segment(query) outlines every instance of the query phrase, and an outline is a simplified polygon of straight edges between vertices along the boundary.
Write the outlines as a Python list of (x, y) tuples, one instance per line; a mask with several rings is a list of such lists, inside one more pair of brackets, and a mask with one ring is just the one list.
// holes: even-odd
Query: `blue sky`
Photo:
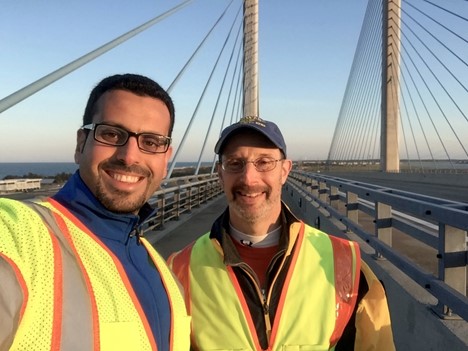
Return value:
[[(298, 0), (291, 2), (280, 0), (262, 0), (259, 6), (259, 53), (260, 117), (275, 121), (282, 129), (289, 148), (289, 157), (293, 159), (326, 159), (343, 96), (367, 3), (367, 0)], [(163, 86), (168, 87), (226, 6), (231, 0), (195, 0), (182, 10), (0, 114), (0, 162), (73, 162), (76, 134), (90, 90), (103, 77), (116, 73), (132, 72), (150, 76)], [(2, 10), (0, 14), (0, 99), (5, 97), (173, 7), (183, 1), (142, 0), (133, 2), (120, 0), (32, 1), (0, 1)], [(232, 20), (228, 20), (207, 43), (202, 53), (192, 64), (171, 93), (176, 106), (176, 124), (173, 136), (176, 149), (183, 136), (208, 76)], [(177, 161), (194, 161), (198, 159), (216, 95), (208, 89), (205, 104), (201, 106)], [(213, 157), (213, 149), (220, 126), (221, 121), (215, 122), (202, 159), (209, 162)], [(229, 16), (233, 17), (241, 2), (234, 0)]]

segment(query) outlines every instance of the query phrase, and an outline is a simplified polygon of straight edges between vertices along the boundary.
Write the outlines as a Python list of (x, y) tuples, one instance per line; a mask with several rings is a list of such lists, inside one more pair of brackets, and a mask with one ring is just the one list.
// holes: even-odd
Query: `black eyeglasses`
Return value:
[(81, 127), (81, 129), (90, 130), (94, 130), (94, 139), (103, 144), (113, 146), (122, 146), (126, 144), (130, 136), (136, 137), (139, 149), (145, 152), (154, 154), (159, 153), (166, 153), (171, 143), (171, 138), (162, 135), (151, 133), (135, 133), (116, 126), (98, 123), (99, 124), (88, 124)]
[(243, 159), (237, 159), (235, 158), (223, 160), (221, 164), (223, 170), (230, 173), (239, 173), (244, 171), (247, 164), (252, 163), (258, 172), (267, 172), (273, 170), (276, 166), (277, 162), (285, 159), (275, 159), (271, 157), (260, 157), (255, 160), (251, 161), (247, 161)]

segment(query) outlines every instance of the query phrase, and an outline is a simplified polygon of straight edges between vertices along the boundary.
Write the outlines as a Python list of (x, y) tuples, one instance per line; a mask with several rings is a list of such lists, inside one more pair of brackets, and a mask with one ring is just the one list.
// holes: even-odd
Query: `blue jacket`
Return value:
[(138, 215), (128, 214), (118, 214), (108, 211), (93, 195), (83, 181), (77, 171), (64, 186), (63, 188), (52, 197), (71, 212), (75, 216), (109, 248), (120, 260), (131, 282), (152, 329), (159, 351), (169, 350), (170, 320), (170, 310), (168, 298), (159, 273), (154, 266), (150, 264), (151, 260), (145, 248), (139, 244), (138, 233), (142, 223), (156, 212), (149, 204), (145, 204)]

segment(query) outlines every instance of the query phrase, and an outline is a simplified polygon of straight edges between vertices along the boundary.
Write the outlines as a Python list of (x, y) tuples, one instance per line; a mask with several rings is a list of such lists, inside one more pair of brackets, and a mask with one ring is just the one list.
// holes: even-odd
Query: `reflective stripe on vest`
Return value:
[(158, 268), (162, 278), (166, 291), (170, 292), (169, 300), (171, 309), (171, 336), (170, 345), (172, 345), (171, 350), (189, 350), (190, 346), (190, 340), (189, 336), (190, 332), (190, 318), (187, 313), (185, 302), (181, 289), (177, 282), (175, 277), (167, 265), (165, 261), (146, 239), (141, 238), (141, 241), (144, 245)]
[[(298, 232), (295, 247), (301, 249), (292, 251), (291, 264), (284, 283), (270, 337), (270, 350), (297, 350), (302, 349), (325, 350), (333, 349), (349, 319), (356, 303), (359, 275), (359, 250), (356, 243), (329, 236), (313, 228), (296, 223), (291, 226), (291, 232)], [(212, 242), (207, 233), (192, 245), (171, 258), (172, 267), (190, 296), (189, 310), (192, 317), (192, 337), (197, 348), (205, 350), (261, 350), (251, 315), (235, 275), (231, 268), (224, 265), (222, 256), (215, 247), (216, 243)]]
[[(40, 203), (53, 211), (53, 216), (49, 210), (40, 211), (43, 221), (34, 212), (18, 203), (14, 205), (16, 211), (22, 213), (18, 220), (25, 224), (24, 230), (34, 233), (32, 242), (27, 240), (28, 234), (17, 235), (22, 242), (21, 252), (11, 258), (18, 266), (18, 273), (25, 279), (25, 294), (24, 308), (12, 349), (56, 350), (76, 349), (83, 350), (115, 350), (119, 349), (158, 350), (143, 311), (120, 262), (95, 236), (60, 205), (54, 201)], [(181, 294), (172, 275), (168, 270), (164, 262), (149, 244), (145, 243), (146, 249), (151, 249), (150, 255), (161, 274), (164, 285), (168, 291), (172, 314), (172, 330), (179, 340), (172, 340), (171, 350), (187, 350), (189, 346), (189, 318), (186, 313)], [(50, 229), (50, 234), (44, 226), (45, 222)]]
[(26, 206), (16, 201), (8, 199), (0, 199), (2, 212), (0, 250), (11, 265), (21, 286), (23, 298), (15, 336), (10, 347), (11, 350), (60, 350), (61, 328), (60, 318), (61, 312), (61, 273), (62, 261), (60, 245), (56, 237), (51, 235), (38, 214)]
[(57, 332), (54, 338), (60, 343), (60, 349), (65, 350), (71, 350), (79, 344), (83, 350), (91, 350), (100, 347), (93, 344), (93, 323), (91, 303), (87, 289), (81, 270), (70, 246), (57, 224), (57, 220), (62, 220), (59, 218), (55, 219), (51, 211), (39, 204), (25, 202), (41, 216), (43, 223), (47, 225), (50, 233), (56, 237), (60, 246), (61, 264), (61, 270), (60, 279), (62, 279), (62, 290), (58, 283), (55, 298), (56, 301), (54, 313), (56, 317), (57, 327), (53, 327), (56, 331), (61, 324), (61, 334)]

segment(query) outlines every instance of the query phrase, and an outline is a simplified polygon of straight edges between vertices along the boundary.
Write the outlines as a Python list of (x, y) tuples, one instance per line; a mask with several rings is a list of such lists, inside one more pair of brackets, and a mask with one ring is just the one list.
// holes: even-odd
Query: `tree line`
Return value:
[(30, 172), (26, 174), (21, 176), (15, 175), (8, 175), (3, 178), (3, 180), (16, 179), (53, 179), (53, 183), (57, 184), (61, 184), (64, 183), (71, 177), (72, 173), (61, 172), (53, 176), (46, 176)]

